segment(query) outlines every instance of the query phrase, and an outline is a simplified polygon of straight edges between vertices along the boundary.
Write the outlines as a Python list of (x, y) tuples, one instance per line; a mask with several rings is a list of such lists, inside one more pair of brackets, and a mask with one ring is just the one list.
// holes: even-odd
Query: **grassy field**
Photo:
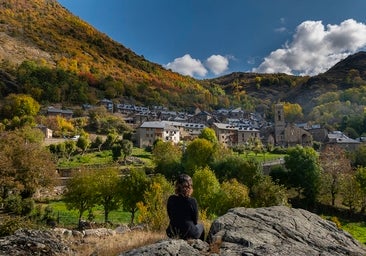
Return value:
[[(58, 219), (60, 226), (67, 227), (76, 227), (78, 224), (78, 211), (74, 210), (67, 210), (66, 205), (63, 201), (54, 201), (47, 204), (52, 207), (53, 211), (54, 217)], [(126, 224), (130, 222), (131, 218), (131, 214), (127, 212), (122, 211), (121, 209), (110, 212), (108, 220), (114, 224)], [(104, 223), (104, 213), (102, 207), (98, 206), (98, 207), (93, 208), (93, 215), (95, 216), (94, 221), (97, 223)], [(86, 211), (83, 215), (82, 219), (87, 220), (88, 218), (88, 214)]]
[[(112, 150), (105, 150), (100, 152), (99, 151), (87, 153), (83, 155), (78, 154), (74, 156), (72, 156), (70, 160), (63, 158), (59, 159), (58, 163), (58, 167), (63, 168), (74, 168), (79, 167), (85, 165), (91, 166), (96, 165), (111, 165), (109, 166), (117, 165), (117, 163), (113, 161), (112, 156)], [(147, 152), (143, 149), (137, 148), (133, 148), (132, 155), (128, 158), (138, 159), (139, 164), (142, 165), (148, 166), (148, 167), (153, 165), (151, 158), (151, 153)], [(133, 164), (138, 164), (137, 162)]]
[(343, 224), (341, 220), (342, 225), (342, 229), (348, 232), (349, 233), (357, 240), (361, 243), (365, 245), (366, 245), (366, 222), (343, 222)]

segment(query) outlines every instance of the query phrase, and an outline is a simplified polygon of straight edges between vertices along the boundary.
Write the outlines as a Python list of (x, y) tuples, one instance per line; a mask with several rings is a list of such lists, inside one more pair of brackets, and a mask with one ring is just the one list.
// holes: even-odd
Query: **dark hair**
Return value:
[(192, 180), (190, 176), (186, 174), (181, 174), (176, 181), (175, 186), (175, 193), (179, 195), (181, 195), (187, 197), (190, 195), (190, 191), (192, 187)]

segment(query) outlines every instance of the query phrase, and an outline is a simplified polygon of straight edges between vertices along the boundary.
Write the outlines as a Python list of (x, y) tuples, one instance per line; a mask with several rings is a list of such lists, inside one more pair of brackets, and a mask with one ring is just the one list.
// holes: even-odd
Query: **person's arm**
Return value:
[(171, 195), (168, 199), (167, 206), (167, 211), (169, 218), (171, 218), (172, 214), (171, 210), (172, 212), (172, 199)]
[(198, 207), (197, 202), (195, 198), (191, 198), (192, 210), (192, 219), (195, 225), (198, 223)]

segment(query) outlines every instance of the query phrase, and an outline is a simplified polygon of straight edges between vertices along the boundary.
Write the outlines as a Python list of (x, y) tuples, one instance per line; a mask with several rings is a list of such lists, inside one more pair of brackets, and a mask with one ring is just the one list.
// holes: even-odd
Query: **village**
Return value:
[[(160, 106), (149, 107), (130, 104), (114, 104), (111, 100), (103, 99), (98, 104), (98, 106), (104, 106), (108, 112), (121, 114), (125, 122), (131, 126), (135, 131), (133, 138), (134, 145), (141, 148), (151, 147), (156, 140), (160, 139), (165, 142), (169, 141), (175, 144), (191, 141), (198, 136), (204, 128), (208, 127), (214, 130), (219, 143), (227, 147), (234, 147), (247, 144), (251, 140), (258, 140), (264, 145), (269, 145), (283, 147), (289, 147), (297, 145), (308, 146), (312, 146), (315, 141), (321, 144), (337, 144), (346, 150), (353, 151), (363, 142), (362, 138), (356, 139), (351, 139), (343, 133), (339, 131), (329, 131), (319, 125), (310, 125), (306, 123), (297, 124), (286, 122), (283, 104), (279, 103), (275, 105), (274, 121), (270, 122), (266, 121), (263, 116), (258, 113), (248, 113), (240, 108), (226, 109), (220, 109), (211, 113), (201, 110), (197, 108), (193, 114), (168, 110), (166, 107)], [(73, 114), (72, 110), (59, 109), (52, 107), (48, 107), (47, 112), (47, 116), (52, 116), (59, 115), (66, 118), (72, 118)], [(86, 110), (96, 107), (91, 105), (83, 105), (83, 109)], [(46, 138), (52, 138), (52, 131), (45, 132)]]

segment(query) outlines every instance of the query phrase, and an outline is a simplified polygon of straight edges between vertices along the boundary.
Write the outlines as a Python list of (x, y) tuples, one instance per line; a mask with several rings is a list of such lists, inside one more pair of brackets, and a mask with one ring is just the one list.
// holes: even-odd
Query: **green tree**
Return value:
[(89, 139), (85, 136), (80, 136), (77, 141), (76, 144), (77, 147), (81, 149), (82, 153), (81, 154), (83, 155), (89, 147), (91, 143)]
[(122, 148), (120, 144), (121, 143), (117, 143), (113, 144), (113, 145), (111, 149), (112, 151), (112, 157), (115, 162), (119, 160), (119, 159), (122, 155)]
[(209, 141), (214, 144), (218, 143), (218, 139), (217, 139), (215, 131), (211, 128), (206, 127), (206, 128), (203, 129), (199, 135), (199, 138), (205, 139)]
[(288, 201), (287, 192), (286, 188), (282, 185), (279, 185), (273, 182), (270, 176), (262, 176), (261, 181), (257, 183), (252, 187), (251, 192), (251, 207), (266, 207), (280, 205), (288, 205)]
[(79, 215), (78, 214), (79, 224), (80, 225), (82, 218), (84, 212), (89, 211), (97, 204), (97, 191), (96, 186), (95, 171), (87, 170), (81, 170), (76, 172), (75, 172), (73, 176), (68, 181), (66, 185), (66, 191), (64, 194), (64, 200), (68, 209), (70, 210), (74, 209), (78, 211)]
[(360, 145), (353, 153), (353, 160), (354, 158), (352, 165), (355, 166), (361, 166), (366, 167), (366, 145)]
[(14, 193), (18, 193), (24, 198), (32, 197), (37, 190), (42, 187), (47, 187), (53, 185), (57, 176), (55, 164), (52, 160), (52, 156), (47, 148), (43, 146), (39, 140), (40, 134), (41, 132), (37, 129), (30, 130), (26, 128), (8, 132), (3, 132), (0, 138), (0, 192), (3, 198), (6, 198), (10, 192)]
[(194, 192), (193, 190), (193, 196), (195, 197), (200, 208), (210, 214), (214, 213), (216, 207), (215, 204), (216, 204), (215, 199), (217, 195), (220, 191), (220, 184), (215, 175), (213, 171), (208, 167), (196, 169), (192, 178)]
[(134, 224), (135, 215), (138, 209), (137, 204), (139, 202), (144, 202), (144, 193), (147, 188), (149, 183), (148, 178), (145, 172), (141, 170), (135, 169), (130, 170), (130, 174), (122, 177), (120, 185), (122, 198), (123, 198), (123, 209), (131, 213), (131, 224)]
[(33, 117), (37, 115), (40, 109), (40, 107), (39, 103), (30, 96), (29, 95), (21, 94), (9, 94), (4, 100), (4, 102), (1, 108), (1, 114), (3, 118), (6, 118), (11, 119), (15, 117), (31, 116)]
[(361, 205), (361, 212), (364, 213), (365, 213), (366, 207), (366, 167), (359, 166), (356, 171), (356, 180), (359, 185), (361, 192), (362, 196)]
[(298, 191), (299, 196), (302, 195), (306, 198), (306, 202), (310, 207), (314, 204), (319, 191), (321, 169), (317, 152), (311, 147), (306, 147), (296, 146), (296, 147), (289, 149), (285, 158), (285, 166), (288, 171), (290, 185)]
[(76, 150), (77, 146), (76, 148), (76, 142), (72, 140), (67, 140), (63, 143), (64, 145), (65, 151), (64, 151), (67, 158), (69, 161), (71, 158), (71, 157)]
[(248, 187), (240, 183), (236, 179), (232, 179), (228, 181), (224, 181), (221, 185), (220, 193), (217, 194), (216, 200), (215, 214), (220, 215), (224, 214), (230, 209), (236, 207), (245, 207), (249, 206), (250, 200)]
[(101, 148), (104, 142), (102, 137), (100, 136), (96, 136), (94, 141), (92, 142), (91, 147), (94, 148), (98, 149), (98, 151), (101, 151)]
[(262, 168), (258, 161), (252, 160), (250, 159), (248, 160), (236, 155), (231, 155), (224, 158), (214, 162), (211, 166), (219, 180), (222, 182), (235, 178), (241, 183), (247, 186), (249, 189), (261, 179), (262, 173)]
[(204, 167), (208, 165), (212, 159), (215, 149), (214, 144), (213, 144), (209, 141), (205, 139), (202, 139), (198, 138), (194, 140), (188, 145), (186, 150), (183, 155), (183, 166), (185, 167), (185, 171), (190, 174), (192, 174), (195, 168), (197, 168)]
[(159, 139), (154, 145), (152, 153), (152, 157), (154, 162), (156, 166), (155, 169), (157, 173), (161, 173), (167, 178), (171, 180), (182, 172), (182, 167), (181, 162), (182, 152), (180, 148), (176, 145), (169, 142), (164, 142)]
[(98, 171), (94, 177), (96, 184), (95, 191), (97, 195), (97, 203), (103, 206), (104, 212), (104, 220), (106, 224), (109, 220), (109, 213), (113, 210), (119, 209), (122, 203), (122, 199), (120, 191), (119, 193), (120, 187), (120, 181), (119, 172), (115, 169), (104, 169)]
[(349, 173), (344, 176), (341, 185), (342, 205), (349, 207), (348, 208), (351, 213), (355, 213), (358, 207), (360, 206), (362, 198), (362, 191), (360, 185), (357, 181), (356, 176), (354, 173)]
[(133, 145), (132, 141), (124, 139), (121, 142), (121, 148), (123, 155), (125, 165), (126, 163), (126, 158), (132, 154), (133, 149)]

